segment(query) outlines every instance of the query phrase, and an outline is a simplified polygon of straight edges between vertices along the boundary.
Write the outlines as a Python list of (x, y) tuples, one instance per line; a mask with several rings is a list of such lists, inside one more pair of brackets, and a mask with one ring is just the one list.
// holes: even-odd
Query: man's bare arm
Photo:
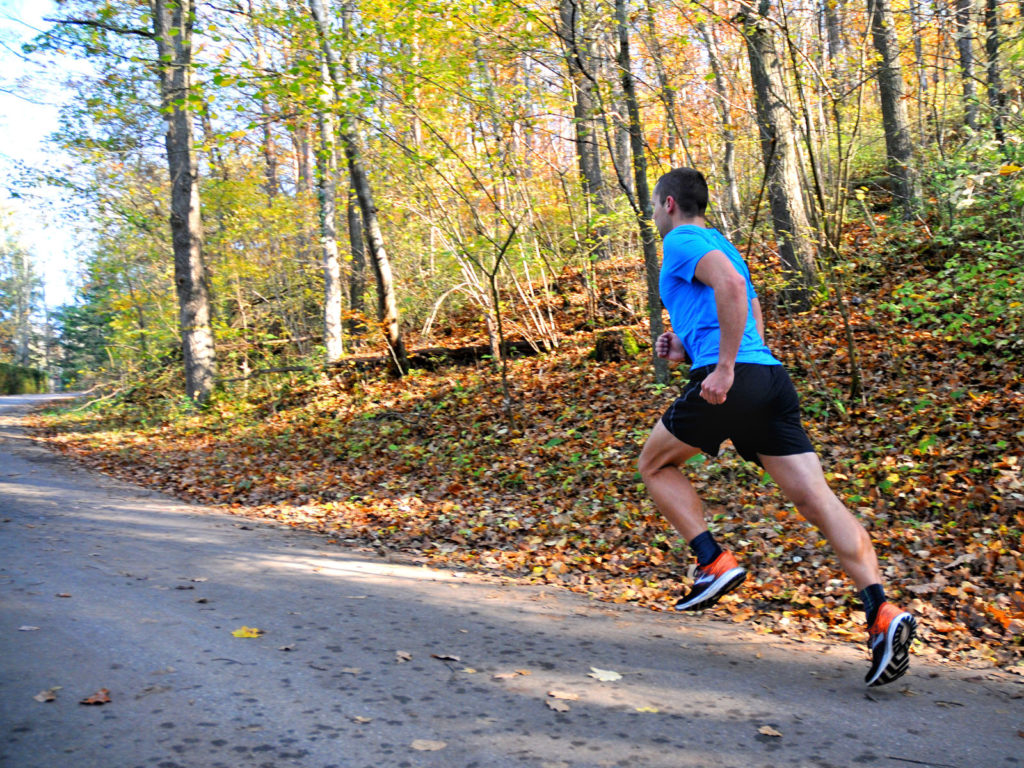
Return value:
[(698, 262), (694, 276), (714, 290), (717, 313), (720, 329), (719, 356), (715, 370), (702, 383), (702, 397), (710, 403), (717, 404), (725, 402), (726, 396), (733, 383), (734, 368), (748, 316), (747, 284), (745, 278), (738, 272), (725, 254), (717, 249), (709, 252)]
[(766, 343), (764, 321), (759, 300), (756, 296), (752, 301), (752, 311), (757, 329), (762, 341)]

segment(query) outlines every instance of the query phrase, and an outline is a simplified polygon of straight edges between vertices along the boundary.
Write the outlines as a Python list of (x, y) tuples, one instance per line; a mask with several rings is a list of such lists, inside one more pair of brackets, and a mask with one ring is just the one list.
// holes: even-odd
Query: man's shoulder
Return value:
[(664, 241), (665, 250), (670, 249), (681, 252), (686, 255), (703, 254), (716, 247), (713, 240), (706, 234), (711, 231), (691, 225), (682, 225), (669, 232)]

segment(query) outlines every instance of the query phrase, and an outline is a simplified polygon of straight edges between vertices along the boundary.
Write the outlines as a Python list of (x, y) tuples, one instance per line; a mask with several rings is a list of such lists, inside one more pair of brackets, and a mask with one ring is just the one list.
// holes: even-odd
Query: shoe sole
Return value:
[(889, 652), (879, 665), (879, 670), (873, 679), (869, 676), (866, 682), (868, 686), (875, 687), (888, 684), (902, 677), (909, 668), (909, 650), (915, 635), (917, 623), (912, 615), (905, 613), (893, 620), (887, 632), (887, 646)]
[(741, 568), (735, 568), (728, 572), (710, 588), (703, 593), (692, 603), (681, 601), (675, 605), (675, 611), (694, 611), (703, 610), (714, 605), (726, 594), (738, 587), (746, 578), (746, 571)]

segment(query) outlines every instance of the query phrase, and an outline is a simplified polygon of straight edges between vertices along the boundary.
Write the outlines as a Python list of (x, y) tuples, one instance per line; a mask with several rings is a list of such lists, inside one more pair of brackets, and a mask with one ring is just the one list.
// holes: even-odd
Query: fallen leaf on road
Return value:
[(464, 667), (462, 671), (466, 674), (476, 674), (477, 670), (473, 668), (468, 667)]
[(56, 691), (61, 690), (60, 685), (47, 690), (42, 691), (33, 697), (37, 701), (42, 703), (51, 702), (56, 700)]
[(773, 737), (782, 737), (783, 734), (770, 726), (766, 725), (759, 728), (758, 731), (760, 734)]
[(447, 746), (446, 742), (429, 740), (417, 739), (412, 742), (410, 746), (415, 750), (420, 751), (438, 751), (445, 748)]
[(340, 670), (341, 674), (359, 675), (362, 671), (362, 669), (357, 667), (347, 667)]
[(71, 594), (67, 593), (58, 593), (57, 592), (56, 597), (61, 598), (71, 598)]
[(37, 631), (41, 628), (34, 626), (29, 626), (25, 625), (27, 626), (22, 626), (18, 628), (18, 631)]
[(548, 696), (556, 699), (560, 699), (574, 701), (579, 699), (579, 694), (556, 690), (552, 690), (548, 692)]
[(613, 682), (621, 679), (622, 675), (616, 671), (600, 669), (599, 668), (591, 667), (591, 672), (587, 675), (602, 682)]
[(655, 707), (651, 706), (645, 706), (641, 707), (637, 707), (635, 712), (642, 713), (659, 713), (659, 709)]
[(396, 651), (396, 663), (402, 663), (407, 662), (412, 660), (412, 654), (406, 651)]
[(253, 627), (243, 626), (231, 633), (233, 636), (239, 638), (257, 638), (264, 634), (263, 630)]
[(571, 709), (570, 705), (563, 701), (548, 699), (545, 704), (551, 709), (557, 712), (567, 712)]
[(520, 675), (516, 672), (504, 672), (502, 673), (497, 673), (492, 676), (493, 679), (499, 680), (503, 680), (514, 679)]
[(443, 661), (450, 661), (457, 662), (461, 661), (460, 657), (452, 655), (440, 654), (431, 654), (431, 657)]
[(94, 694), (80, 701), (80, 704), (97, 706), (111, 703), (110, 692), (107, 688), (103, 688)]
[(358, 724), (366, 724), (372, 722), (372, 718), (361, 716), (352, 716), (349, 720)]
[(289, 652), (293, 650), (294, 650), (295, 646), (293, 645), (285, 645), (287, 646), (282, 646), (277, 649), (280, 651)]

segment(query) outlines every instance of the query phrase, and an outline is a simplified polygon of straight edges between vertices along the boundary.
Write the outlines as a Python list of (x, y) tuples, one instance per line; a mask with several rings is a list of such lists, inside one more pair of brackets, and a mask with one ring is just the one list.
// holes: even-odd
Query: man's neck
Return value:
[(704, 216), (685, 216), (681, 215), (673, 218), (673, 224), (675, 227), (689, 225), (695, 226), (701, 228), (706, 228), (706, 220)]

